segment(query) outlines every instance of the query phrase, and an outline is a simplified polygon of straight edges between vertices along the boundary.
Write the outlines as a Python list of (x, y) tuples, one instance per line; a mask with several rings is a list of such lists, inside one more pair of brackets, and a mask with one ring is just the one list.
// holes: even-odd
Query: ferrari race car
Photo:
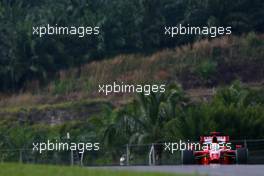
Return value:
[(212, 132), (210, 136), (201, 136), (200, 139), (199, 150), (198, 150), (192, 146), (191, 149), (183, 150), (182, 153), (181, 157), (183, 165), (184, 164), (209, 164), (213, 163), (226, 164), (245, 164), (247, 163), (248, 155), (248, 150), (246, 146), (238, 145), (235, 146), (235, 149), (232, 149), (231, 144), (229, 138), (229, 136), (222, 136), (220, 133), (216, 132)]

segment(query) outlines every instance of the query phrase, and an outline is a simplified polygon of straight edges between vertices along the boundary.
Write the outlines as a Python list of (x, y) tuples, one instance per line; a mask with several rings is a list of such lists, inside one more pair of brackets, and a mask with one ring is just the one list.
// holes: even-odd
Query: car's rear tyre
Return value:
[(247, 164), (248, 158), (248, 149), (246, 148), (240, 148), (236, 150), (236, 160), (237, 164)]
[(189, 150), (184, 150), (183, 152), (182, 150), (181, 156), (182, 164), (195, 164), (195, 160), (193, 151)]

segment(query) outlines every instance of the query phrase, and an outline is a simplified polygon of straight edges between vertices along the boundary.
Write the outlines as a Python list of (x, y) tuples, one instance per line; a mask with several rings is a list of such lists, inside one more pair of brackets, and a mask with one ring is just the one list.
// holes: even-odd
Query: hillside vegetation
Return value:
[[(141, 145), (154, 143), (156, 164), (175, 164), (180, 162), (180, 155), (170, 159), (163, 155), (162, 148), (155, 143), (183, 140), (196, 140), (200, 135), (207, 134), (211, 131), (220, 131), (237, 140), (264, 138), (264, 34), (264, 0), (235, 0), (231, 1), (213, 0), (140, 0), (136, 1), (126, 0), (40, 0), (1, 0), (0, 6), (0, 162), (12, 162), (62, 164), (71, 164), (69, 151), (45, 151), (41, 154), (32, 151), (32, 142), (42, 143), (49, 140), (59, 142), (70, 142), (65, 137), (69, 132), (71, 141), (76, 143), (90, 141), (100, 143), (101, 150), (97, 152), (86, 152), (83, 158), (83, 165), (107, 165), (119, 164), (120, 158), (124, 153), (126, 144)], [(101, 35), (83, 37), (62, 35), (40, 37), (32, 35), (32, 27), (48, 24), (62, 26), (99, 26)], [(164, 35), (164, 26), (176, 26), (180, 24), (199, 27), (205, 26), (209, 27), (228, 26), (232, 27), (232, 35), (222, 37), (218, 36), (211, 38), (205, 35), (183, 35), (172, 38)], [(125, 84), (166, 84), (166, 92), (149, 93), (151, 95), (126, 93), (113, 93), (107, 96), (98, 92), (100, 84), (113, 84), (113, 82)], [(43, 170), (42, 166), (31, 166), (2, 164), (0, 174), (7, 171), (17, 176), (17, 170), (7, 170), (18, 166), (20, 173), (25, 168), (25, 174), (32, 171), (32, 175), (51, 175), (51, 171), (58, 175), (61, 172), (51, 167)], [(66, 168), (68, 174), (76, 173), (98, 175), (106, 173), (103, 171), (85, 171), (78, 168)], [(139, 153), (131, 162), (146, 161), (148, 154)], [(127, 175), (132, 173), (119, 173)]]
[[(150, 56), (138, 55), (122, 55), (106, 60), (90, 63), (78, 68), (66, 70), (58, 72), (58, 78), (44, 87), (38, 87), (32, 82), (30, 86), (26, 89), (26, 93), (16, 94), (12, 96), (2, 97), (0, 104), (1, 108), (16, 106), (14, 107), (28, 106), (40, 104), (54, 104), (67, 101), (73, 101), (85, 99), (104, 99), (109, 100), (117, 105), (125, 103), (126, 97), (131, 97), (133, 94), (115, 94), (106, 96), (103, 94), (98, 94), (98, 85), (116, 82), (122, 82), (130, 84), (146, 84), (163, 83), (168, 85), (176, 82), (182, 85), (185, 90), (190, 90), (191, 96), (199, 96), (199, 91), (202, 96), (207, 96), (207, 91), (210, 96), (212, 91), (204, 88), (212, 88), (229, 84), (235, 80), (239, 80), (244, 83), (259, 87), (263, 86), (263, 82), (264, 72), (263, 68), (264, 62), (264, 36), (250, 33), (242, 37), (226, 37), (209, 40), (205, 39), (197, 42), (191, 45), (186, 45), (172, 49), (168, 49), (157, 52)], [(202, 90), (195, 91), (197, 88)]]
[[(207, 134), (211, 131), (220, 131), (229, 135), (234, 139), (240, 139), (263, 138), (264, 108), (263, 69), (264, 61), (263, 36), (251, 33), (242, 37), (227, 37), (210, 40), (202, 40), (191, 45), (187, 45), (173, 49), (162, 50), (149, 56), (139, 55), (123, 55), (110, 59), (84, 65), (80, 68), (60, 71), (60, 77), (45, 87), (27, 89), (27, 93), (22, 93), (1, 99), (0, 120), (0, 147), (2, 151), (9, 150), (1, 156), (1, 161), (18, 161), (20, 156), (18, 151), (22, 151), (22, 162), (69, 164), (69, 154), (65, 152), (38, 154), (29, 152), (33, 142), (41, 142), (49, 140), (66, 140), (63, 138), (68, 132), (72, 135), (71, 140), (76, 142), (91, 141), (97, 141), (101, 143), (103, 149), (98, 154), (88, 153), (83, 164), (92, 165), (117, 164), (126, 144), (144, 144), (185, 139), (196, 140), (202, 134)], [(166, 92), (148, 95), (138, 94), (120, 94), (105, 96), (98, 94), (98, 84), (111, 83), (111, 81), (121, 81), (134, 84), (143, 83), (167, 83)], [(196, 96), (200, 97), (199, 101), (193, 101)], [(145, 156), (143, 155), (138, 158), (143, 160)]]
[(264, 59), (264, 37), (255, 35), (253, 32), (243, 37), (227, 37), (211, 40), (202, 40), (191, 45), (187, 45), (173, 49), (162, 50), (150, 56), (136, 55), (121, 55), (112, 59), (99, 62), (95, 62), (82, 66), (79, 70), (61, 71), (59, 80), (49, 85), (48, 90), (54, 93), (68, 93), (76, 91), (82, 91), (90, 93), (96, 93), (98, 89), (98, 84), (104, 84), (111, 83), (115, 81), (119, 82), (134, 83), (167, 83), (178, 82), (186, 89), (201, 87), (210, 87), (228, 84), (237, 79), (243, 82), (251, 82), (262, 81), (264, 74), (263, 69)]

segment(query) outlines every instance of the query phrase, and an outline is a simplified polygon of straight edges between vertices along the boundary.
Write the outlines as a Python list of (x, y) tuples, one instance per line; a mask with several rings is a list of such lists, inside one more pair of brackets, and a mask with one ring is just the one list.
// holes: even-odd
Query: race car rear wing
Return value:
[(200, 138), (200, 142), (203, 143), (211, 143), (212, 142), (214, 137), (216, 137), (218, 142), (223, 143), (229, 142), (229, 136), (201, 136)]

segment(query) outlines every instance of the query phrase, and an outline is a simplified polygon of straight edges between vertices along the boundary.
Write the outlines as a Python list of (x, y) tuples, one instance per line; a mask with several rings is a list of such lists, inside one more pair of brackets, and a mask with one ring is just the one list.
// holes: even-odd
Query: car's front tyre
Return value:
[(246, 148), (240, 148), (236, 150), (236, 160), (237, 164), (247, 164), (248, 158), (248, 149)]
[(182, 164), (195, 164), (195, 160), (193, 151), (191, 150), (184, 150), (183, 152), (182, 150), (181, 156)]

